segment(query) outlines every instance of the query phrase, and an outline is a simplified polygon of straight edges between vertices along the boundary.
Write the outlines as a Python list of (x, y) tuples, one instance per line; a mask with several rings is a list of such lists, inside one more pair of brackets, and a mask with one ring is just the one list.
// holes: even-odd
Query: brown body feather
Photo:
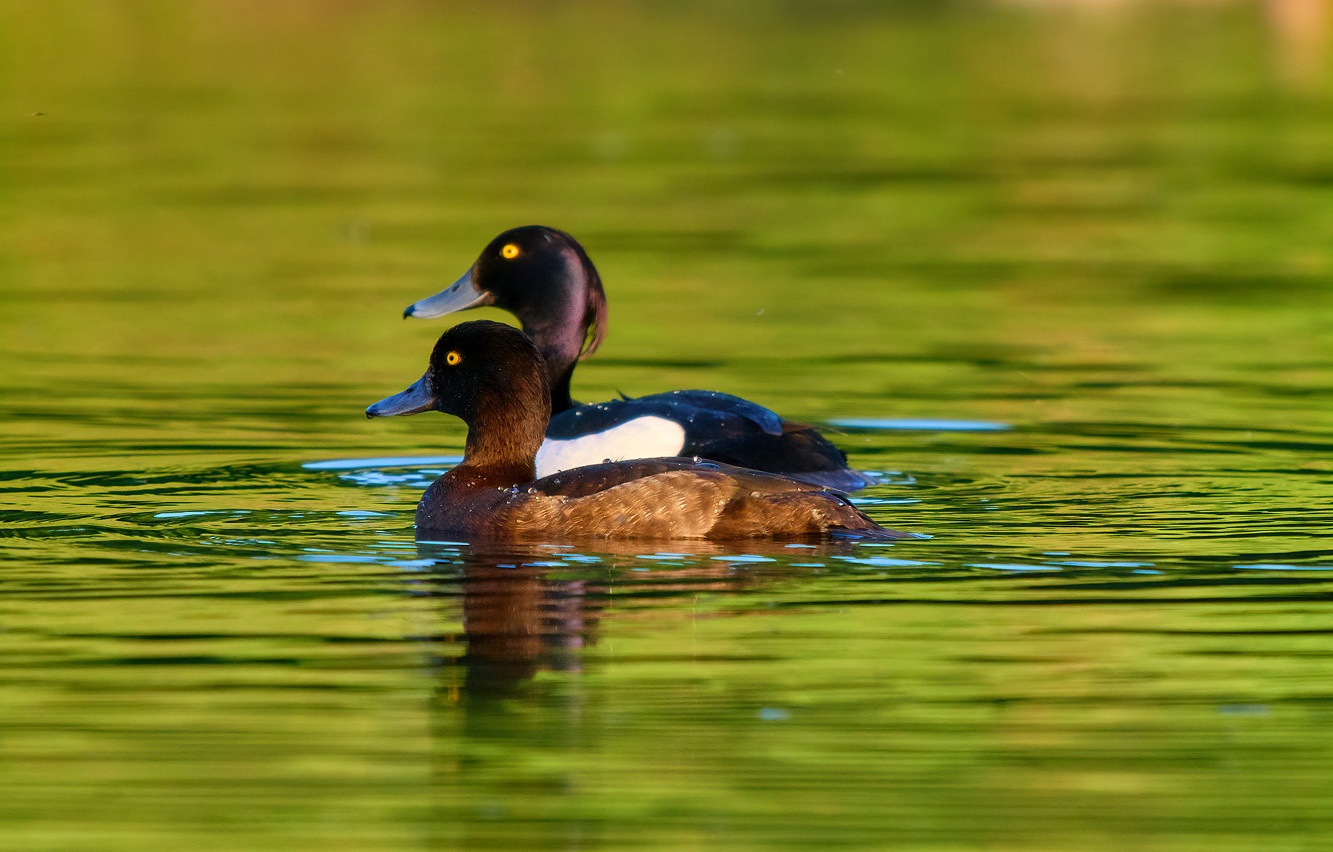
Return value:
[(901, 539), (915, 536), (881, 528), (836, 492), (780, 476), (725, 465), (682, 459), (653, 459), (595, 465), (555, 474), (525, 485), (485, 484), (463, 465), (444, 475), (426, 491), (415, 517), (419, 531), (472, 538), (529, 540), (547, 538), (679, 539), (816, 538), (839, 532), (877, 539)]

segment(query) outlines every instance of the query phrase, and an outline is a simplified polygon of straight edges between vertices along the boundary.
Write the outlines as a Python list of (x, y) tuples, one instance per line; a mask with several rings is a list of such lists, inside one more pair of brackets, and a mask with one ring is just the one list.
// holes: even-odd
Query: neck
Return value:
[(531, 482), (535, 479), (535, 455), (544, 437), (544, 431), (549, 418), (542, 395), (535, 386), (532, 393), (522, 394), (508, 388), (506, 393), (483, 393), (479, 398), (475, 413), (466, 420), (468, 427), (464, 459), (454, 470), (454, 481), (464, 484), (504, 487)]
[(550, 400), (552, 414), (558, 414), (574, 406), (570, 388), (573, 370), (580, 356), (586, 335), (582, 304), (569, 304), (564, 307), (564, 315), (555, 320), (533, 321), (522, 319), (522, 329), (535, 343), (545, 362), (547, 380), (551, 389)]
[(552, 414), (558, 414), (575, 406), (571, 394), (571, 383), (574, 367), (579, 358), (582, 339), (572, 343), (562, 338), (548, 347), (539, 342), (538, 347), (546, 363), (547, 379), (551, 389), (550, 400)]

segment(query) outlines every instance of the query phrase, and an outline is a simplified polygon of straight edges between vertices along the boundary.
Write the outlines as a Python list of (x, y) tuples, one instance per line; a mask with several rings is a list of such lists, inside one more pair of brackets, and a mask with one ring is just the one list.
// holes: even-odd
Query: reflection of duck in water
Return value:
[(409, 389), (367, 408), (369, 418), (438, 410), (458, 416), (469, 426), (463, 462), (436, 480), (422, 497), (416, 512), (417, 537), (456, 536), (472, 539), (553, 540), (576, 538), (693, 539), (805, 538), (838, 535), (880, 540), (918, 537), (879, 527), (840, 494), (811, 484), (768, 473), (682, 458), (610, 462), (561, 472), (535, 481), (534, 459), (549, 419), (550, 393), (541, 358), (532, 342), (519, 331), (496, 322), (478, 321), (457, 325), (439, 338), (426, 375)]
[[(598, 542), (596, 559), (604, 560), (593, 570), (586, 563), (562, 562), (563, 557), (594, 558), (547, 546), (419, 544), (420, 556), (439, 562), (431, 577), (435, 594), (461, 598), (463, 635), (442, 637), (451, 643), (461, 638), (467, 645), (457, 663), (462, 666), (461, 691), (466, 698), (479, 699), (511, 696), (522, 683), (541, 671), (581, 671), (580, 650), (595, 644), (602, 620), (615, 614), (609, 603), (612, 591), (634, 602), (630, 612), (641, 615), (646, 608), (677, 606), (681, 596), (735, 592), (773, 575), (747, 561), (760, 557), (772, 558), (771, 566), (784, 571), (794, 551), (776, 542), (745, 542), (743, 555), (735, 544), (692, 540), (660, 543)], [(798, 552), (800, 561), (852, 550), (852, 542), (840, 541), (802, 547)], [(642, 557), (667, 549), (677, 564), (645, 561)], [(580, 566), (577, 578), (548, 576), (554, 568)], [(737, 556), (737, 563), (727, 562), (727, 555)], [(450, 693), (461, 685), (455, 680)]]
[(843, 490), (852, 490), (872, 483), (868, 477), (847, 467), (846, 456), (809, 425), (787, 421), (770, 410), (741, 398), (712, 391), (682, 390), (584, 405), (571, 400), (570, 383), (576, 362), (597, 350), (606, 329), (606, 301), (599, 275), (582, 247), (569, 235), (553, 228), (530, 226), (511, 229), (494, 238), (463, 277), (442, 292), (407, 307), (404, 316), (434, 317), (489, 304), (513, 313), (542, 354), (551, 391), (552, 416), (536, 458), (537, 476), (607, 460), (691, 456), (784, 475)]
[[(605, 541), (575, 549), (547, 545), (418, 543), (419, 556), (437, 563), (433, 571), (412, 576), (426, 581), (428, 593), (441, 599), (442, 624), (457, 624), (460, 609), (464, 633), (436, 635), (429, 721), (434, 789), (448, 793), (431, 797), (428, 846), (433, 849), (509, 848), (515, 842), (513, 822), (534, 811), (520, 810), (540, 796), (560, 811), (569, 794), (587, 789), (589, 756), (606, 752), (628, 726), (659, 726), (661, 718), (609, 717), (604, 697), (616, 679), (611, 668), (629, 662), (613, 641), (627, 633), (613, 622), (696, 618), (697, 610), (687, 604), (703, 592), (745, 600), (744, 591), (803, 571), (787, 562), (803, 562), (862, 549), (851, 541), (830, 541), (792, 547), (764, 540), (731, 543), (691, 540), (644, 543)], [(547, 823), (549, 846), (574, 849), (594, 847), (604, 822), (584, 811)], [(659, 647), (648, 660), (638, 651), (633, 662), (688, 663), (689, 648)], [(700, 645), (698, 656), (716, 660), (719, 648)], [(605, 635), (607, 650), (582, 650), (599, 643), (599, 634)], [(664, 564), (667, 558), (641, 559), (661, 551), (678, 564)], [(585, 664), (602, 676), (592, 679), (582, 675)], [(659, 748), (677, 747), (668, 735)], [(756, 557), (776, 560), (755, 564)]]
[(549, 569), (505, 558), (490, 558), (469, 554), (464, 560), (462, 587), (463, 626), (467, 647), (462, 662), (465, 668), (463, 690), (474, 697), (504, 694), (514, 685), (531, 677), (541, 670), (578, 670), (579, 664), (573, 652), (592, 642), (597, 623), (599, 606), (587, 593), (592, 590), (586, 580), (550, 580), (544, 576)]

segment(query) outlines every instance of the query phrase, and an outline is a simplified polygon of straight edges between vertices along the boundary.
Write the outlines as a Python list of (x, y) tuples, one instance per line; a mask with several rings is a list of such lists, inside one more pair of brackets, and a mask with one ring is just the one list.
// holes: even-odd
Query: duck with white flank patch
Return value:
[(430, 318), (489, 304), (513, 313), (545, 359), (551, 391), (552, 419), (536, 461), (539, 476), (605, 460), (676, 456), (692, 456), (785, 475), (844, 490), (854, 490), (873, 482), (868, 476), (848, 468), (845, 454), (807, 424), (786, 421), (769, 409), (735, 396), (711, 391), (682, 390), (592, 404), (578, 404), (570, 396), (570, 381), (577, 361), (592, 354), (602, 341), (606, 326), (606, 301), (600, 277), (584, 249), (570, 235), (550, 227), (530, 226), (508, 230), (491, 241), (468, 271), (448, 289), (407, 307), (404, 317)]

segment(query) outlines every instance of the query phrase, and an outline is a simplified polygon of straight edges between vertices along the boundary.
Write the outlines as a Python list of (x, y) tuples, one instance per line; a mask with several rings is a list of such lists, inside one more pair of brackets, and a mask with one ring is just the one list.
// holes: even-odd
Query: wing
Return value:
[(682, 458), (657, 458), (629, 460), (591, 465), (561, 472), (538, 479), (529, 486), (535, 493), (572, 498), (579, 498), (605, 491), (618, 486), (661, 474), (676, 471), (736, 473), (748, 472), (728, 465)]
[(546, 477), (531, 484), (535, 501), (522, 525), (532, 524), (533, 530), (597, 530), (597, 535), (616, 538), (693, 538), (740, 539), (759, 537), (820, 537), (837, 531), (866, 536), (898, 538), (906, 536), (882, 529), (853, 506), (844, 495), (810, 483), (729, 465), (685, 459), (653, 459), (595, 465)]
[[(784, 430), (784, 420), (775, 412), (739, 397), (714, 391), (694, 390), (678, 390), (644, 397), (638, 399), (646, 402), (676, 406), (690, 411), (688, 422), (698, 428), (713, 431), (746, 429), (751, 432), (755, 427), (769, 435), (781, 435)], [(687, 426), (687, 435), (691, 430)]]
[(578, 406), (553, 417), (546, 433), (548, 438), (567, 440), (594, 432), (601, 432), (637, 418), (653, 416), (675, 421), (685, 429), (687, 443), (707, 437), (740, 436), (758, 432), (775, 436), (783, 434), (783, 420), (774, 412), (738, 397), (710, 391), (682, 390), (635, 398), (630, 398)]
[(508, 537), (529, 538), (706, 539), (727, 500), (726, 487), (720, 480), (702, 479), (682, 465), (642, 463), (624, 463), (592, 466), (544, 478), (519, 491), (511, 503), (501, 508)]

